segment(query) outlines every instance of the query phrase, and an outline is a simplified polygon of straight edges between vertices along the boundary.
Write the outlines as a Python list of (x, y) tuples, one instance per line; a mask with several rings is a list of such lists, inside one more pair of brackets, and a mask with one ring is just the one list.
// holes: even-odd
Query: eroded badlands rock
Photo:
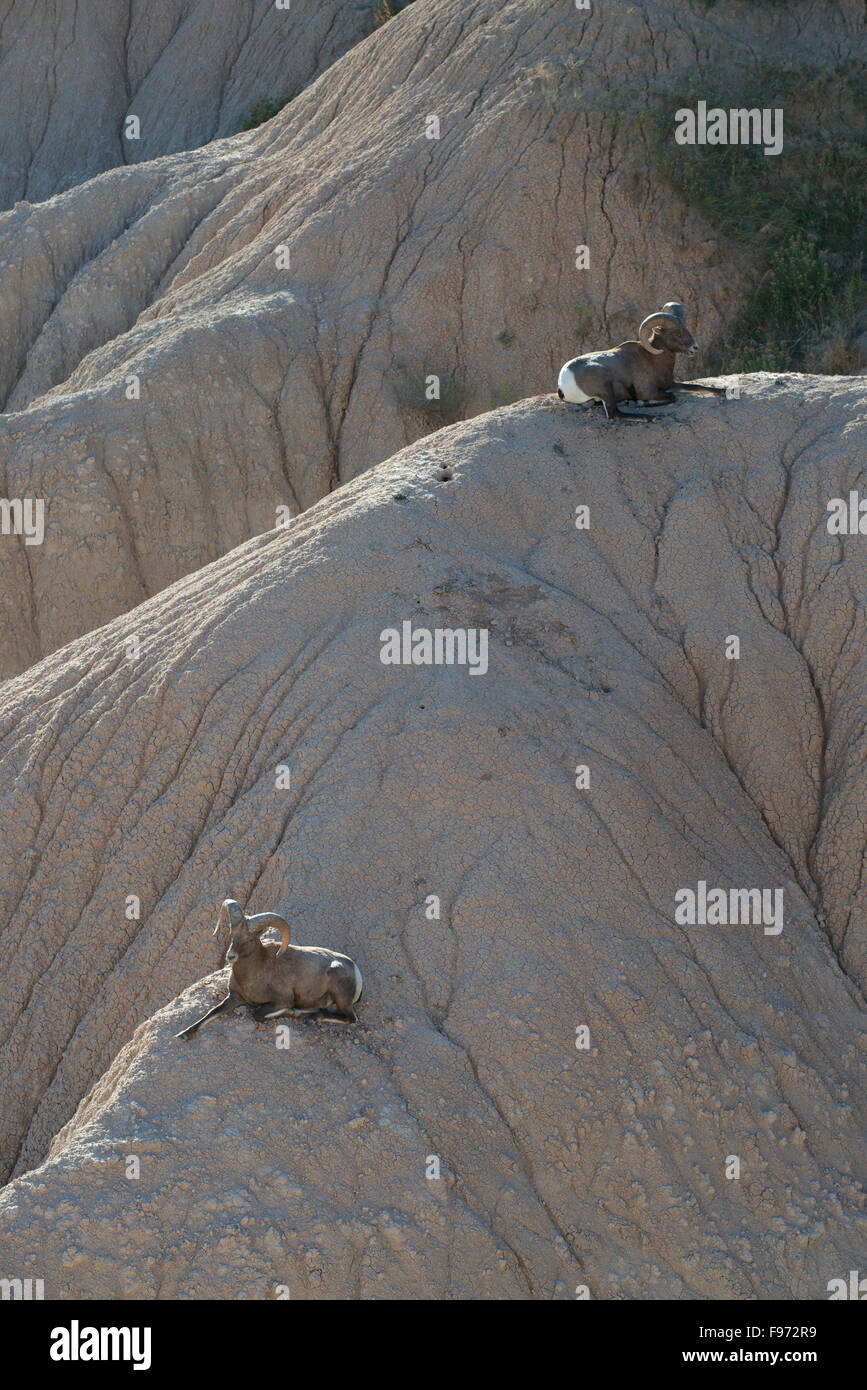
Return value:
[[(46, 1280), (46, 1296), (296, 1297), (571, 1297), (581, 1283), (597, 1298), (825, 1298), (827, 1281), (859, 1265), (864, 1111), (858, 1055), (864, 958), (863, 833), (864, 538), (827, 534), (825, 502), (856, 485), (865, 451), (865, 383), (839, 379), (754, 377), (739, 401), (687, 400), (666, 421), (612, 429), (543, 397), (444, 431), (350, 483), (279, 531), (254, 539), (4, 686), (0, 702), (2, 1156), (14, 1179), (0, 1196), (3, 1268)], [(350, 951), (366, 976), (360, 1023), (351, 1029), (294, 1023), (287, 1051), (242, 1011), (181, 1044), (172, 1035), (220, 992), (212, 927), (223, 896), (289, 915), (298, 940)], [(784, 889), (785, 927), (676, 925), (675, 893), (698, 884)], [(400, 623), (489, 631), (488, 668), (383, 665), (379, 634)], [(590, 530), (575, 529), (577, 505), (590, 506)], [(725, 660), (730, 635), (740, 637), (740, 660)], [(724, 1176), (730, 1155), (742, 1162), (739, 1181)]]
[[(273, 120), (250, 134), (107, 173), (44, 204), (21, 204), (0, 219), (0, 482), (6, 499), (44, 498), (49, 530), (41, 547), (0, 538), (0, 677), (10, 675), (273, 525), (278, 505), (297, 512), (442, 422), (552, 388), (561, 362), (578, 349), (632, 336), (646, 311), (675, 296), (686, 304), (697, 337), (707, 343), (740, 303), (752, 270), (660, 181), (638, 122), (655, 89), (686, 82), (698, 66), (839, 62), (861, 43), (861, 5), (766, 7), (663, 0), (610, 0), (590, 12), (524, 0), (419, 0), (339, 59)], [(168, 123), (175, 118), (173, 88), (153, 98)], [(159, 24), (140, 13), (130, 36), (145, 28), (156, 48)], [(576, 247), (589, 246), (590, 269), (576, 269)], [(431, 375), (439, 378), (440, 402), (425, 397)], [(165, 53), (195, 30), (189, 19)]]
[[(274, 0), (130, 0), (125, 6), (97, 0), (39, 0), (10, 0), (0, 23), (0, 209), (23, 199), (37, 203), (112, 168), (199, 146), (215, 138), (234, 134), (257, 102), (290, 98), (374, 27), (375, 4), (343, 4), (336, 0), (317, 0), (316, 5), (276, 5)], [(131, 116), (139, 120), (137, 135), (127, 123)]]

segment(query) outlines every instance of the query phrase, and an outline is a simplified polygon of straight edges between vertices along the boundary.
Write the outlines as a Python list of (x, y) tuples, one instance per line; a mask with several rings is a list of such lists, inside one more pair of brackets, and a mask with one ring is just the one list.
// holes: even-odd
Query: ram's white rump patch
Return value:
[(564, 365), (560, 372), (558, 379), (558, 387), (562, 391), (564, 399), (572, 403), (584, 404), (590, 402), (592, 398), (587, 395), (580, 389), (575, 381), (574, 376), (568, 365)]

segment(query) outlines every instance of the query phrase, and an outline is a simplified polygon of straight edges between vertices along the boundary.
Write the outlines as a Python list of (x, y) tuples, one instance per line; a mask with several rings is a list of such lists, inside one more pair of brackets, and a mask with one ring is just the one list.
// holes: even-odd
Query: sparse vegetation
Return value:
[(579, 338), (586, 334), (591, 325), (593, 316), (592, 306), (584, 297), (578, 296), (573, 303), (573, 308), (575, 316), (575, 327), (576, 333)]
[(523, 399), (523, 392), (505, 383), (499, 383), (491, 393), (488, 408), (492, 410), (504, 407)]
[[(576, 111), (613, 125), (620, 145), (635, 149), (636, 127), (644, 134), (653, 174), (665, 181), (714, 228), (721, 243), (740, 248), (756, 268), (754, 287), (735, 324), (704, 354), (707, 370), (849, 372), (863, 364), (856, 338), (867, 329), (867, 272), (864, 229), (867, 224), (867, 93), (858, 64), (843, 62), (833, 70), (805, 64), (744, 66), (661, 77), (657, 90), (648, 93), (642, 82), (625, 83), (607, 90), (583, 77), (578, 57), (543, 58), (514, 74), (518, 95), (533, 111), (571, 121)], [(744, 145), (679, 145), (674, 142), (675, 111), (695, 107), (698, 101), (727, 108), (784, 108), (784, 146), (781, 153), (767, 157), (761, 147)], [(575, 301), (578, 336), (589, 329), (588, 313)], [(640, 173), (623, 165), (621, 179), (643, 182), (645, 161)]]
[(429, 396), (427, 383), (431, 373), (425, 370), (408, 368), (405, 364), (397, 364), (394, 380), (394, 392), (398, 403), (402, 409), (416, 414), (427, 425), (429, 432), (466, 418), (466, 412), (469, 396), (464, 384), (454, 375), (438, 373), (439, 398)]
[(515, 341), (515, 335), (510, 332), (506, 327), (496, 335), (496, 341), (506, 347), (510, 346)]
[[(708, 355), (708, 370), (848, 372), (861, 365), (855, 339), (867, 312), (867, 284), (864, 261), (864, 229), (867, 224), (867, 140), (864, 133), (867, 104), (863, 84), (853, 65), (833, 72), (800, 66), (794, 68), (756, 67), (745, 90), (733, 91), (731, 76), (702, 76), (700, 93), (694, 85), (663, 96), (644, 121), (654, 169), (730, 243), (741, 244), (757, 263), (755, 288), (728, 337), (714, 344)], [(715, 91), (726, 94), (719, 105), (757, 107), (784, 106), (785, 144), (781, 154), (769, 158), (756, 146), (678, 146), (673, 142), (674, 111), (692, 105)]]
[(356, 3), (354, 8), (376, 27), (380, 27), (393, 18), (410, 4), (413, 0), (361, 0), (361, 3)]
[(550, 114), (562, 107), (575, 108), (581, 105), (581, 67), (585, 59), (568, 54), (565, 58), (543, 58), (528, 67), (515, 70), (514, 76), (520, 97), (532, 107), (545, 110)]
[(248, 131), (254, 129), (271, 119), (281, 111), (290, 100), (288, 96), (281, 99), (265, 98), (256, 103), (241, 123), (240, 131)]

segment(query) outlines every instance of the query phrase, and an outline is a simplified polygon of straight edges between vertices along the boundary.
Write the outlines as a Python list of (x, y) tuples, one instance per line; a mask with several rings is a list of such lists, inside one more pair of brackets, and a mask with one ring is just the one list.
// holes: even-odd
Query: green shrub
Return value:
[(359, 0), (353, 7), (355, 11), (362, 15), (364, 21), (372, 23), (374, 27), (380, 27), (386, 23), (409, 5), (413, 0)]
[(291, 98), (285, 97), (281, 99), (265, 98), (256, 103), (241, 123), (240, 131), (248, 131), (256, 128), (279, 113)]
[[(720, 239), (741, 247), (757, 267), (753, 289), (729, 335), (712, 346), (706, 357), (709, 370), (742, 371), (752, 370), (853, 371), (860, 361), (853, 342), (867, 312), (864, 239), (867, 222), (867, 149), (864, 82), (855, 65), (842, 64), (832, 72), (805, 65), (783, 67), (764, 64), (745, 74), (719, 73), (685, 81), (677, 92), (659, 93), (642, 120), (654, 170), (712, 225)], [(777, 156), (765, 156), (760, 146), (678, 146), (673, 141), (675, 110), (694, 106), (699, 97), (724, 107), (782, 107), (784, 111), (784, 148)]]

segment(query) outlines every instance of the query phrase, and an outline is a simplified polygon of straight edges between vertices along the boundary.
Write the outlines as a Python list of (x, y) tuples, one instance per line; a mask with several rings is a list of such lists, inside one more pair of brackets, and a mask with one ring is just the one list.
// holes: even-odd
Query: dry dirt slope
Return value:
[[(595, 1297), (825, 1297), (826, 1281), (864, 1263), (858, 1187), (864, 1119), (858, 1053), (863, 952), (864, 539), (828, 536), (824, 501), (857, 485), (865, 451), (864, 382), (754, 378), (741, 402), (692, 401), (660, 425), (609, 428), (538, 398), (443, 432), (365, 475), (273, 535), (257, 539), (4, 686), (0, 708), (2, 1155), (18, 1174), (0, 1197), (2, 1271), (45, 1278), (47, 1296), (272, 1297), (282, 1284), (295, 1296), (570, 1296), (584, 1282)], [(354, 1029), (294, 1026), (288, 1052), (242, 1014), (182, 1045), (171, 1036), (217, 993), (216, 968), (210, 929), (224, 895), (287, 913), (301, 942), (327, 942), (356, 956), (366, 979), (361, 1021)], [(400, 621), (490, 629), (489, 671), (382, 665), (379, 633)], [(712, 885), (785, 889), (785, 931), (674, 925), (674, 893), (703, 879)], [(590, 532), (573, 527), (576, 504), (590, 505)], [(741, 1180), (725, 1181), (726, 1156), (741, 1157)], [(730, 633), (742, 640), (738, 663), (722, 656)], [(425, 918), (426, 895), (441, 897), (441, 920)], [(424, 1178), (430, 1154), (442, 1159), (441, 1181)], [(128, 895), (141, 898), (140, 922), (124, 917)], [(588, 791), (573, 784), (577, 764), (591, 768)], [(128, 1155), (141, 1158), (141, 1179), (125, 1179)], [(590, 1026), (590, 1051), (574, 1047), (580, 1024)], [(279, 764), (291, 769), (291, 788), (274, 788)]]
[[(273, 525), (277, 504), (302, 509), (443, 420), (422, 410), (426, 376), (439, 375), (445, 418), (551, 389), (561, 362), (579, 348), (631, 336), (644, 313), (672, 297), (685, 301), (698, 337), (707, 342), (738, 301), (749, 270), (661, 185), (624, 105), (644, 109), (651, 86), (724, 63), (835, 61), (854, 50), (861, 5), (766, 7), (662, 0), (610, 0), (588, 12), (526, 0), (420, 0), (345, 55), (261, 130), (169, 158), (116, 170), (40, 206), (21, 205), (0, 220), (0, 477), (1, 496), (45, 498), (50, 516), (44, 545), (26, 549), (13, 539), (0, 539), (0, 677), (10, 675)], [(575, 269), (575, 246), (590, 246), (590, 270)], [(441, 120), (440, 139), (425, 138), (431, 114)]]
[[(324, 0), (277, 9), (274, 0), (128, 0), (125, 5), (102, 0), (8, 0), (0, 19), (0, 209), (20, 200), (41, 201), (115, 166), (134, 163), (204, 144), (213, 138), (234, 134), (249, 111), (259, 100), (291, 97), (373, 27), (373, 6)], [(139, 118), (139, 138), (125, 138), (127, 116)]]

